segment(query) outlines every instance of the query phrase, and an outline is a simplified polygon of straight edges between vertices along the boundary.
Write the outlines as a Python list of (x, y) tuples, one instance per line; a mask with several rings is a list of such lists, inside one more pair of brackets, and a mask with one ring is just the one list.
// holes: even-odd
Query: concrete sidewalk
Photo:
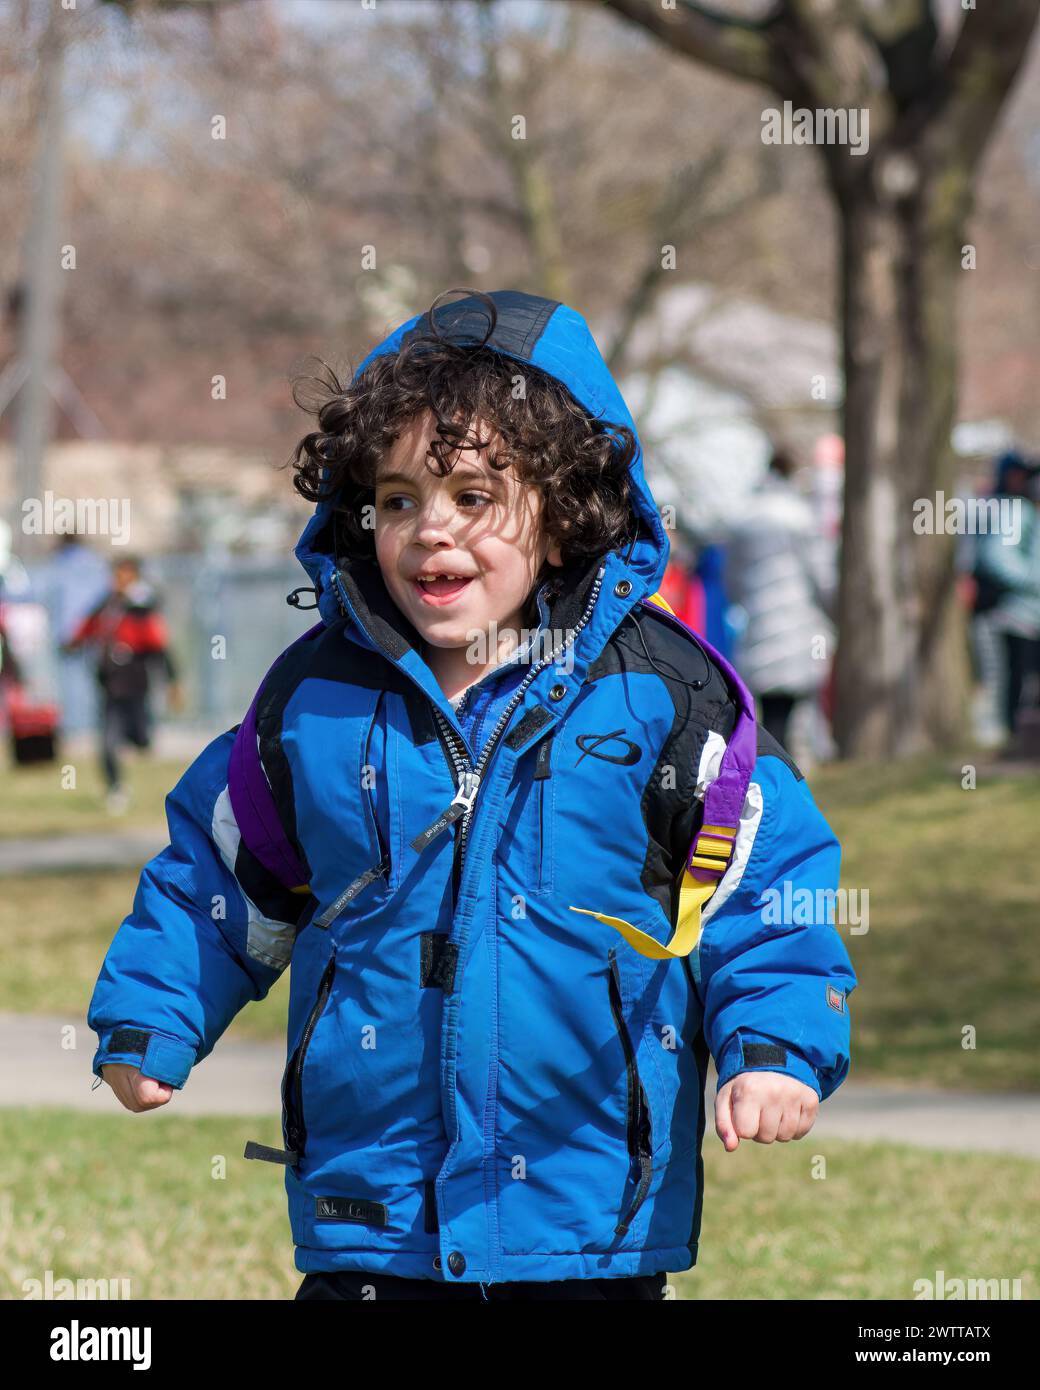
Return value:
[(821, 1106), (813, 1134), (864, 1141), (886, 1140), (923, 1147), (965, 1151), (1002, 1153), (1040, 1159), (1040, 1095), (1033, 1093), (1008, 1093), (962, 1092), (898, 1087), (849, 1081)]
[[(157, 821), (151, 825), (130, 824), (114, 816), (110, 827), (89, 832), (0, 838), (0, 877), (11, 874), (52, 874), (62, 872), (127, 868), (138, 869), (168, 844), (169, 838), (161, 807), (156, 807)], [(182, 761), (186, 767), (221, 730), (197, 725), (163, 723), (155, 731), (152, 754), (155, 759)], [(63, 757), (85, 757), (95, 755), (96, 734), (91, 730), (80, 730), (67, 735), (62, 744)], [(176, 778), (171, 776), (171, 789)]]
[[(122, 1109), (110, 1088), (102, 1084), (92, 1091), (96, 1079), (90, 1069), (98, 1038), (83, 1018), (0, 1012), (0, 1055), (6, 1059), (0, 1071), (0, 1106), (49, 1105), (109, 1113)], [(285, 1057), (285, 1044), (236, 1042), (225, 1038), (213, 1055), (194, 1068), (186, 1086), (169, 1104), (185, 1115), (240, 1114), (249, 1116), (280, 1113), (280, 1083)], [(62, 1047), (63, 1034), (73, 1024), (76, 1048)]]
[[(822, 1106), (812, 1135), (868, 1141), (882, 1140), (930, 1148), (1014, 1154), (1040, 1160), (1040, 1094), (948, 1092), (849, 1082)], [(97, 1040), (83, 1019), (0, 1012), (0, 1055), (9, 1060), (0, 1072), (0, 1106), (53, 1105), (110, 1114), (121, 1109), (107, 1085), (92, 1091), (91, 1061)], [(285, 1044), (223, 1041), (212, 1055), (195, 1068), (185, 1088), (175, 1096), (166, 1112), (188, 1115), (234, 1115), (269, 1116), (276, 1127), (280, 1108), (280, 1082), (285, 1060)], [(76, 1050), (62, 1049), (62, 1029), (76, 1023)], [(713, 1134), (713, 1114), (709, 1111), (706, 1135)], [(714, 1072), (709, 1079), (709, 1096), (714, 1096)]]
[(118, 829), (115, 824), (110, 832), (100, 831), (66, 835), (0, 839), (0, 877), (13, 874), (54, 874), (73, 871), (118, 868), (139, 869), (168, 844), (168, 834), (163, 826)]

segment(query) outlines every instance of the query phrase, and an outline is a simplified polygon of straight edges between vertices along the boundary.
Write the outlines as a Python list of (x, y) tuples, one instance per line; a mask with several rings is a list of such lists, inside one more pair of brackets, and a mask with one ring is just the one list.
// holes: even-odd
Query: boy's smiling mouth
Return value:
[(421, 603), (432, 606), (444, 606), (454, 601), (468, 586), (474, 576), (457, 575), (451, 572), (445, 572), (414, 576), (410, 582)]

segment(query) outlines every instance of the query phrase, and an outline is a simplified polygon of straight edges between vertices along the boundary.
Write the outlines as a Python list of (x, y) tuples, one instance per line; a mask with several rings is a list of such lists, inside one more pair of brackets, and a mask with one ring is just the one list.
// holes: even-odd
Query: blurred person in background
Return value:
[(704, 589), (693, 563), (692, 547), (679, 534), (672, 537), (671, 553), (658, 591), (676, 616), (696, 632), (706, 635), (705, 626), (706, 618)]
[[(46, 608), (51, 632), (61, 654), (85, 618), (110, 591), (110, 567), (103, 556), (74, 531), (57, 535), (55, 545), (45, 563), (33, 572), (33, 593)], [(96, 702), (87, 650), (80, 648), (62, 655), (56, 673), (63, 727), (66, 731), (87, 729), (96, 722)]]
[[(1000, 501), (1007, 499), (1018, 510), (1011, 530), (997, 526), (975, 536), (975, 615), (984, 619), (1000, 643), (1003, 671), (1003, 717), (1009, 741), (1013, 741), (1019, 725), (1023, 692), (1030, 677), (1040, 677), (1040, 525), (1037, 518), (1036, 491), (1040, 468), (1015, 451), (1003, 454), (997, 462), (993, 496)], [(1036, 682), (1031, 682), (1030, 702), (1040, 704), (1040, 691)]]
[(29, 582), (21, 562), (13, 555), (11, 541), (11, 527), (0, 518), (0, 709), (4, 709), (6, 693), (11, 686), (18, 685), (22, 679), (20, 665), (9, 643), (5, 609), (7, 601), (12, 594), (17, 598), (23, 596)]
[(169, 684), (168, 703), (173, 710), (182, 706), (176, 668), (170, 652), (166, 624), (158, 610), (158, 597), (153, 587), (142, 578), (139, 560), (126, 555), (113, 564), (111, 591), (77, 624), (70, 639), (61, 646), (64, 653), (88, 644), (97, 650), (96, 674), (101, 694), (99, 720), (101, 765), (107, 788), (106, 805), (114, 815), (126, 810), (130, 801), (123, 781), (119, 755), (124, 742), (143, 750), (151, 746), (152, 716), (150, 706), (151, 667), (160, 665)]
[(87, 545), (77, 532), (58, 535), (45, 572), (36, 581), (35, 587), (41, 591), (47, 603), (56, 638), (61, 643), (68, 642), (87, 614), (93, 610), (110, 589), (110, 567), (101, 554)]
[(799, 702), (818, 693), (827, 679), (833, 632), (831, 620), (835, 595), (833, 542), (822, 535), (811, 503), (800, 493), (792, 480), (795, 465), (789, 455), (779, 450), (771, 458), (766, 475), (744, 504), (743, 516), (730, 528), (726, 558), (726, 582), (730, 600), (739, 609), (740, 629), (734, 662), (760, 704), (762, 725), (786, 748), (791, 715)]

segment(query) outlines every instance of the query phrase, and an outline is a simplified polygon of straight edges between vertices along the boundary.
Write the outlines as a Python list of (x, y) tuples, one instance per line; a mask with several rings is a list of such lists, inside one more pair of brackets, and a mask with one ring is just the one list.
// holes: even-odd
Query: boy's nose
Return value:
[(449, 521), (448, 513), (436, 508), (424, 507), (418, 517), (415, 533), (415, 542), (426, 547), (436, 547), (453, 546), (455, 542)]

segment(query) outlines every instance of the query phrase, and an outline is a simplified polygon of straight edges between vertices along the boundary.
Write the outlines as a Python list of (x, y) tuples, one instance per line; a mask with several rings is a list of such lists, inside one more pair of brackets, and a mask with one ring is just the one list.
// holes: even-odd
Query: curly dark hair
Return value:
[[(374, 558), (374, 531), (363, 523), (363, 507), (372, 504), (378, 463), (410, 421), (429, 409), (438, 425), (427, 454), (427, 466), (442, 477), (450, 472), (461, 448), (488, 448), (487, 463), (498, 470), (513, 466), (520, 481), (541, 487), (545, 533), (560, 546), (564, 566), (583, 564), (629, 541), (637, 525), (630, 498), (629, 467), (639, 446), (629, 427), (591, 418), (561, 382), (544, 371), (481, 344), (452, 342), (440, 334), (434, 312), (441, 295), (396, 353), (382, 354), (345, 386), (322, 358), (319, 373), (294, 379), (293, 400), (318, 419), (319, 429), (304, 436), (289, 461), (295, 471), (294, 488), (311, 502), (333, 499), (333, 540), (338, 558)], [(490, 307), (491, 333), (496, 313), (493, 301), (477, 294)], [(486, 438), (480, 438), (479, 420), (491, 428)], [(517, 379), (523, 382), (523, 394), (517, 399)]]

